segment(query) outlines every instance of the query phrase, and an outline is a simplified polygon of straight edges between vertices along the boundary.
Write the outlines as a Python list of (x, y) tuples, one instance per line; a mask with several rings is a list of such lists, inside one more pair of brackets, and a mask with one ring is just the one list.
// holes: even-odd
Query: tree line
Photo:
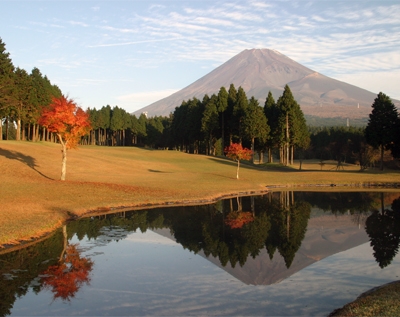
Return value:
[(94, 109), (88, 110), (93, 129), (85, 142), (89, 144), (106, 145), (112, 146), (137, 145), (148, 146), (154, 148), (172, 148), (189, 153), (213, 155), (222, 155), (225, 147), (234, 143), (242, 144), (262, 156), (264, 152), (268, 152), (268, 160), (272, 162), (272, 149), (279, 149), (280, 162), (286, 165), (293, 163), (295, 148), (304, 149), (308, 147), (310, 138), (305, 119), (300, 107), (293, 97), (290, 88), (286, 85), (283, 93), (276, 103), (270, 92), (262, 108), (254, 97), (248, 99), (242, 87), (236, 89), (232, 83), (227, 91), (225, 87), (221, 87), (218, 93), (210, 96), (206, 94), (201, 101), (195, 97), (185, 101), (167, 117), (157, 116), (148, 118), (143, 114), (137, 117), (116, 106), (112, 108), (108, 105), (98, 110)]
[(47, 107), (51, 102), (53, 97), (59, 97), (62, 93), (58, 86), (51, 83), (47, 76), (42, 74), (40, 70), (36, 67), (29, 73), (25, 70), (19, 67), (14, 66), (8, 52), (6, 52), (5, 45), (0, 37), (0, 136), (0, 140), (4, 139), (29, 140), (33, 141), (40, 140), (48, 140), (52, 137), (37, 123), (43, 108)]

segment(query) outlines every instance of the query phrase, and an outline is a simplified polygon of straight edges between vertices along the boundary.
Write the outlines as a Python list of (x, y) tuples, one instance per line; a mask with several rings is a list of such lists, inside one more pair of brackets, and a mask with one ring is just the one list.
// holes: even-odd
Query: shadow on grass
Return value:
[(0, 156), (3, 156), (11, 160), (15, 160), (22, 163), (26, 165), (35, 171), (42, 176), (48, 179), (52, 180), (54, 179), (50, 178), (42, 173), (38, 170), (37, 171), (36, 159), (32, 157), (21, 153), (16, 151), (12, 151), (6, 150), (0, 148)]
[[(247, 168), (256, 170), (261, 171), (271, 171), (276, 170), (274, 171), (291, 172), (298, 172), (299, 170), (294, 168), (290, 166), (285, 166), (281, 164), (275, 163), (254, 164), (249, 161), (243, 160), (244, 161), (240, 161), (240, 168)], [(224, 157), (215, 158), (211, 157), (208, 158), (208, 159), (217, 163), (225, 165), (237, 165), (237, 162), (234, 161)]]
[[(244, 161), (240, 161), (240, 168), (257, 170), (260, 171), (272, 171), (293, 172), (299, 172), (299, 170), (292, 167), (284, 166), (280, 164), (254, 164), (248, 161), (242, 160)], [(220, 164), (232, 166), (236, 166), (237, 162), (229, 159), (221, 157), (217, 158), (219, 159), (210, 157), (209, 160), (211, 160)]]
[[(345, 169), (351, 165), (343, 164), (340, 169), (335, 165), (327, 166), (321, 170), (320, 168), (307, 168), (307, 161), (303, 161), (303, 166), (301, 170), (296, 166), (285, 166), (279, 163), (274, 163), (252, 164), (251, 162), (243, 160), (244, 161), (240, 161), (240, 168), (244, 168), (253, 169), (266, 172), (271, 171), (287, 173), (291, 173), (295, 172), (300, 173), (304, 172), (321, 173), (332, 173), (361, 174), (369, 174), (374, 175), (390, 173), (400, 173), (400, 171), (391, 169), (386, 169), (382, 171), (376, 168), (369, 168), (364, 170), (358, 169)], [(237, 165), (237, 162), (224, 157), (220, 157), (216, 158), (210, 157), (209, 159), (220, 164), (229, 165)]]
[(159, 171), (161, 170), (148, 169), (149, 172), (156, 173), (169, 173), (171, 172)]

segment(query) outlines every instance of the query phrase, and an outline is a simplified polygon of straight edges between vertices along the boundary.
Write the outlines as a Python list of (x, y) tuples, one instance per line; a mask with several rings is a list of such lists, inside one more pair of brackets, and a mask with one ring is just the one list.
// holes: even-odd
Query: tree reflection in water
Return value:
[(80, 288), (84, 283), (88, 284), (90, 280), (89, 274), (92, 269), (93, 263), (91, 260), (80, 256), (77, 244), (72, 244), (67, 246), (64, 255), (57, 265), (53, 265), (43, 272), (42, 280), (44, 288), (50, 289), (53, 293), (55, 299), (60, 298), (68, 301), (73, 298)]
[(398, 252), (400, 243), (400, 199), (395, 199), (392, 203), (392, 209), (385, 209), (383, 202), (383, 193), (382, 198), (381, 211), (375, 209), (373, 212), (367, 219), (366, 224), (366, 231), (370, 239), (370, 243), (374, 251), (374, 256), (380, 267), (383, 268), (390, 264)]
[[(91, 260), (81, 256), (77, 245), (68, 245), (68, 241), (73, 237), (79, 240), (99, 240), (103, 243), (125, 239), (131, 232), (161, 229), (168, 228), (175, 240), (185, 248), (195, 253), (202, 251), (206, 256), (212, 256), (218, 259), (223, 267), (229, 263), (234, 268), (238, 263), (242, 267), (250, 257), (255, 258), (265, 249), (272, 260), (277, 253), (283, 257), (287, 268), (291, 266), (296, 253), (299, 249), (305, 236), (312, 208), (320, 215), (331, 215), (350, 214), (359, 226), (363, 227), (366, 216), (365, 228), (373, 248), (375, 258), (381, 268), (388, 266), (399, 251), (400, 237), (400, 202), (399, 193), (386, 194), (367, 192), (352, 193), (328, 192), (274, 192), (263, 196), (241, 197), (219, 201), (213, 204), (200, 206), (169, 207), (112, 214), (82, 219), (68, 224), (68, 233), (65, 227), (45, 241), (14, 252), (0, 255), (0, 295), (0, 315), (8, 315), (17, 297), (24, 296), (30, 288), (36, 293), (46, 286), (53, 291), (54, 299), (71, 300), (83, 285), (90, 282), (90, 273), (93, 267)], [(241, 221), (232, 226), (229, 220), (233, 212), (249, 213), (252, 217), (251, 221)], [(385, 207), (390, 205), (383, 198), (392, 202), (391, 208)]]

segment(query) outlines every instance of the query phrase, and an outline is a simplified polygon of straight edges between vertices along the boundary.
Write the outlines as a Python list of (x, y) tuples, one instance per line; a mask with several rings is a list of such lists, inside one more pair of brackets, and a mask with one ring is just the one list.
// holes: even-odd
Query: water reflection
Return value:
[(54, 295), (54, 300), (59, 298), (65, 301), (70, 301), (75, 295), (83, 284), (88, 284), (90, 280), (89, 274), (92, 269), (93, 263), (90, 259), (80, 256), (80, 252), (75, 243), (67, 246), (61, 257), (60, 261), (55, 265), (50, 266), (46, 271), (44, 271), (41, 277), (43, 287), (51, 290)]
[(97, 247), (124, 240), (133, 232), (151, 230), (179, 243), (186, 249), (204, 257), (246, 284), (265, 285), (279, 282), (313, 263), (338, 252), (352, 248), (370, 240), (373, 247), (375, 258), (381, 268), (388, 266), (398, 252), (400, 241), (400, 203), (399, 194), (363, 193), (343, 193), (283, 192), (259, 196), (234, 198), (203, 206), (161, 208), (99, 216), (72, 222), (48, 239), (30, 247), (0, 256), (0, 315), (9, 315), (16, 300), (31, 290), (36, 294), (46, 289), (52, 290), (53, 300), (71, 300), (83, 285), (89, 283), (96, 253), (90, 258), (81, 254), (83, 248), (67, 241), (93, 241)]
[(398, 252), (400, 243), (400, 198), (396, 199), (392, 202), (392, 209), (385, 209), (383, 202), (383, 192), (381, 197), (382, 205), (380, 211), (376, 209), (373, 212), (367, 219), (366, 224), (366, 231), (370, 239), (374, 252), (374, 256), (380, 267), (383, 268), (389, 265)]

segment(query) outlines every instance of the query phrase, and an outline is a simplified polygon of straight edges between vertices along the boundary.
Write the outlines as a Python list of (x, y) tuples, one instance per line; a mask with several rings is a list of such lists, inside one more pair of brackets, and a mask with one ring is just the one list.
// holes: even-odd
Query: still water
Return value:
[(82, 219), (70, 223), (49, 238), (32, 246), (10, 253), (0, 255), (0, 315), (8, 316), (39, 315), (97, 315), (176, 316), (203, 315), (325, 316), (371, 288), (400, 279), (400, 261), (397, 255), (400, 242), (400, 193), (278, 192), (261, 196), (239, 197), (220, 201), (211, 205), (160, 208), (112, 214)]

